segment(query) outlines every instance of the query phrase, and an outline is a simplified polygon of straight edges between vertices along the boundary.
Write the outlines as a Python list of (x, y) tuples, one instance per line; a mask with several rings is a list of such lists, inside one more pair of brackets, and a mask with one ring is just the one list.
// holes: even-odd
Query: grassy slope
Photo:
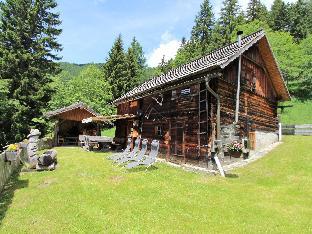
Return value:
[(285, 109), (283, 114), (281, 116), (281, 122), (285, 124), (312, 124), (312, 100), (308, 101), (302, 102), (295, 100), (292, 101), (283, 103), (282, 105), (293, 105), (293, 107)]
[[(53, 172), (29, 173), (22, 173), (12, 188), (1, 199), (0, 218), (2, 222), (0, 233), (84, 232), (92, 233), (103, 232), (117, 233), (128, 232), (140, 232), (169, 233), (174, 232), (195, 233), (219, 232), (226, 233), (311, 233), (312, 229), (311, 217), (312, 211), (312, 163), (311, 159), (312, 137), (284, 137), (286, 142), (265, 157), (245, 168), (234, 171), (231, 177), (225, 179), (216, 177), (186, 172), (182, 170), (169, 167), (163, 164), (158, 164), (157, 169), (146, 172), (142, 170), (136, 170), (129, 172), (122, 168), (112, 166), (105, 153), (93, 153), (85, 152), (77, 148), (58, 148), (60, 167)], [(8, 210), (4, 213), (5, 207), (14, 189), (14, 195)]]

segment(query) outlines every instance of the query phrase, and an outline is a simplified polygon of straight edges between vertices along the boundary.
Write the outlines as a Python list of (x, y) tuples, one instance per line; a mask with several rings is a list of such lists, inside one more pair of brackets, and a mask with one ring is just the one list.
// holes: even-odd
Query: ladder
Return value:
[(209, 120), (208, 101), (208, 91), (204, 82), (200, 83), (199, 84), (198, 107), (198, 158), (202, 157), (201, 156), (201, 151), (202, 149), (206, 149), (206, 158), (208, 161), (208, 141), (209, 125), (208, 118)]

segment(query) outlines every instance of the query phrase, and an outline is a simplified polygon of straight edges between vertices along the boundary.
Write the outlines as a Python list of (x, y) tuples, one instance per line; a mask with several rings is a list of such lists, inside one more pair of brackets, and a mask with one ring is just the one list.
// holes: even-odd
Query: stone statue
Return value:
[(30, 166), (28, 166), (32, 169), (35, 169), (38, 161), (37, 160), (38, 142), (39, 138), (41, 134), (39, 130), (37, 129), (31, 129), (30, 133), (27, 137), (29, 140), (29, 144), (28, 142), (27, 148), (28, 162)]
[(54, 170), (57, 163), (57, 157), (56, 159), (57, 154), (56, 150), (49, 150), (45, 152), (39, 157), (37, 155), (39, 138), (41, 134), (39, 130), (37, 129), (31, 129), (30, 133), (27, 137), (29, 141), (28, 145), (27, 146), (27, 152), (29, 167), (30, 169), (43, 170)]

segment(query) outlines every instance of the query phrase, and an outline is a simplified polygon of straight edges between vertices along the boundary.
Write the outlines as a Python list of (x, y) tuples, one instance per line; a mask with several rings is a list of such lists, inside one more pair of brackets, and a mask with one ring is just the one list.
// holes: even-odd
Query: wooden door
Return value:
[(184, 151), (185, 151), (184, 147), (185, 139), (184, 141), (185, 135), (184, 122), (180, 121), (176, 121), (175, 120), (171, 121), (171, 133), (170, 131), (171, 139), (171, 153), (172, 155), (181, 157), (182, 155), (184, 158), (185, 154)]

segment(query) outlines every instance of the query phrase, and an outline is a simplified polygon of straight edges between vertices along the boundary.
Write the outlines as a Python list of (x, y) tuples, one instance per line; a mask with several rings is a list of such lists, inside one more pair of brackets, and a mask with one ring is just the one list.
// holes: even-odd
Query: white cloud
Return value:
[(181, 42), (174, 37), (171, 33), (167, 31), (161, 35), (161, 42), (158, 48), (154, 49), (152, 52), (147, 55), (147, 62), (148, 66), (153, 67), (154, 67), (158, 66), (164, 55), (165, 57), (166, 62), (167, 61), (175, 57), (179, 48), (181, 44)]

